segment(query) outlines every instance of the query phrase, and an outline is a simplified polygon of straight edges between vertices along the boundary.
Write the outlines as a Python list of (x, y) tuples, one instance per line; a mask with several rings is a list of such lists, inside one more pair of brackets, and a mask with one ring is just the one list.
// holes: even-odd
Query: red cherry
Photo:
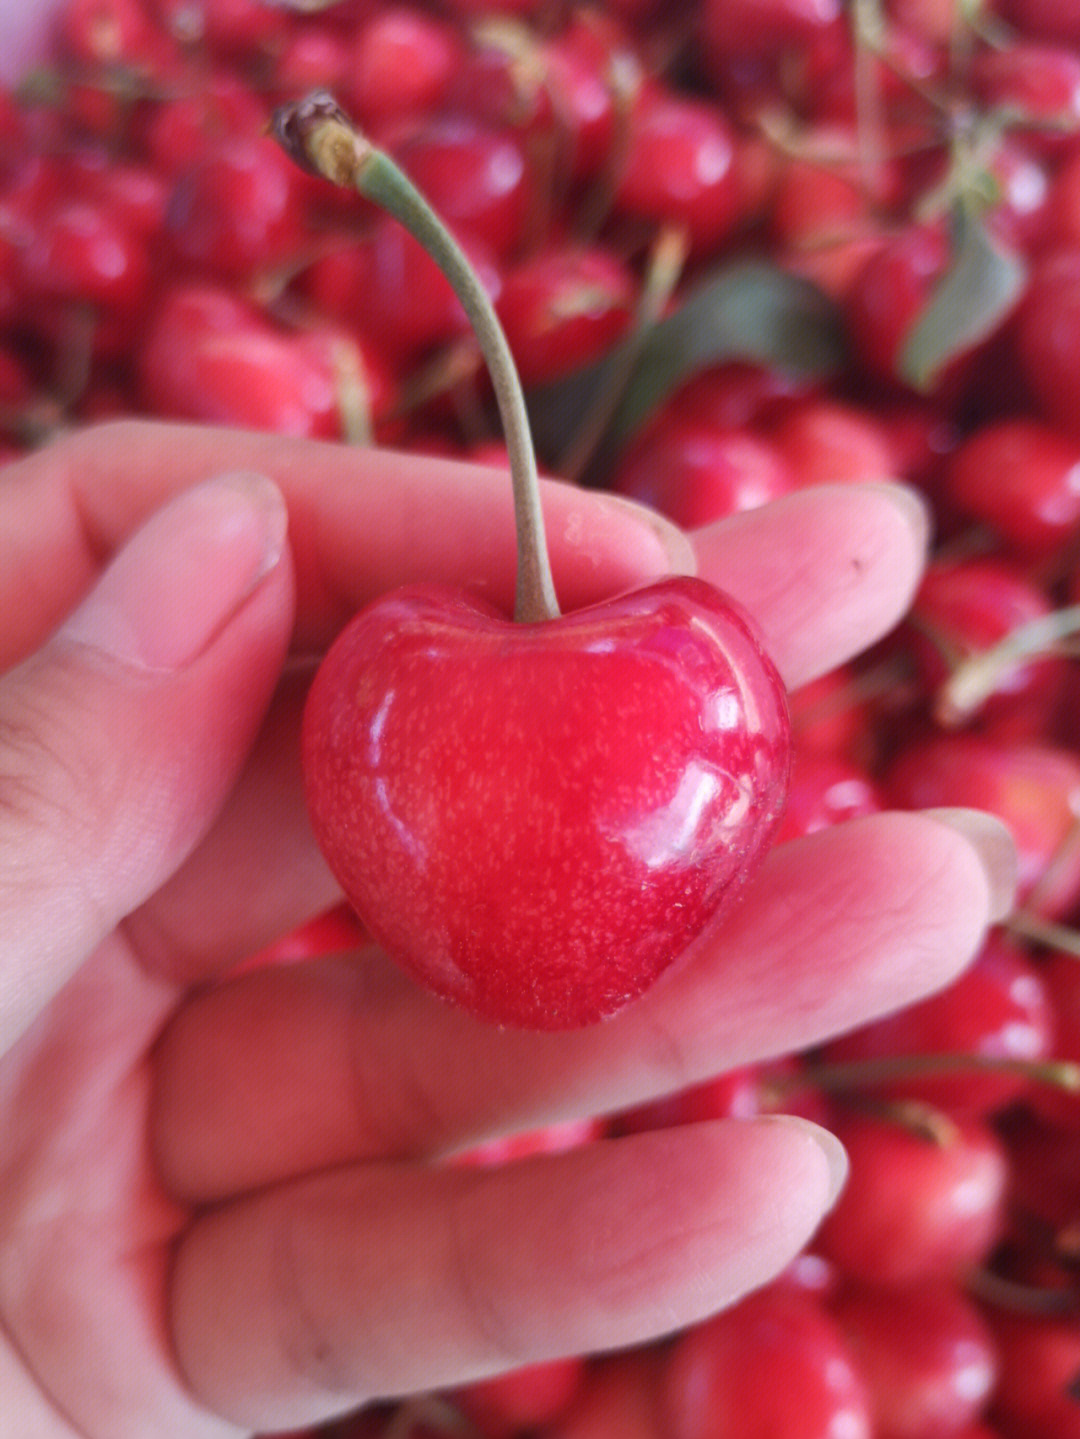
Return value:
[(973, 1304), (951, 1285), (922, 1284), (908, 1289), (854, 1289), (834, 1302), (833, 1310), (869, 1391), (876, 1439), (952, 1439), (980, 1417), (994, 1388), (998, 1370), (996, 1347), (985, 1320)]
[(889, 801), (903, 808), (918, 809), (939, 806), (965, 806), (984, 809), (999, 816), (1010, 828), (1018, 850), (1020, 899), (1047, 916), (1059, 917), (1067, 913), (1080, 897), (1080, 854), (1074, 840), (1080, 806), (1080, 757), (1070, 750), (1047, 744), (1011, 744), (965, 734), (920, 741), (903, 750), (882, 779)]
[[(1055, 1040), (1053, 1050), (1054, 1057), (1080, 1065), (1080, 964), (1075, 956), (1053, 951), (1043, 959), (1040, 966), (1040, 974), (1047, 991), (1053, 1015)], [(1080, 1128), (1080, 1095), (1046, 1087), (1033, 1089), (1027, 1102), (1045, 1120), (1073, 1129)]]
[[(905, 648), (917, 667), (921, 686), (930, 701), (957, 666), (990, 648), (1018, 627), (1049, 615), (1053, 608), (1045, 593), (1010, 562), (993, 556), (953, 562), (937, 561), (928, 567), (903, 632)], [(1004, 665), (987, 697), (970, 716), (959, 717), (1000, 738), (1022, 739), (1049, 732), (1065, 693), (1068, 665), (1063, 657), (1043, 654)]]
[(179, 177), (169, 203), (168, 226), (175, 256), (204, 274), (234, 281), (249, 281), (259, 272), (282, 264), (299, 253), (305, 234), (304, 177), (270, 138), (237, 136), (226, 139), (209, 149), (204, 144), (198, 162)]
[(591, 1362), (582, 1388), (569, 1410), (545, 1432), (544, 1439), (670, 1439), (662, 1428), (659, 1410), (659, 1356), (654, 1346), (596, 1359)]
[(685, 225), (692, 245), (696, 250), (713, 250), (733, 229), (741, 213), (742, 189), (736, 169), (736, 147), (733, 133), (722, 112), (714, 105), (669, 91), (657, 84), (643, 90), (632, 112), (625, 158), (617, 181), (614, 204), (621, 213), (655, 223)]
[(1036, 143), (1058, 149), (1070, 145), (1080, 118), (1080, 58), (1073, 49), (1017, 37), (1006, 47), (984, 47), (977, 51), (972, 62), (971, 82), (975, 96), (986, 106), (1012, 110), (1021, 114), (1032, 127), (1029, 138)]
[(478, 240), (484, 248), (503, 260), (522, 243), (530, 210), (531, 174), (525, 155), (514, 135), (489, 128), (463, 115), (449, 115), (434, 120), (395, 149), (398, 163), (459, 240)]
[(1080, 518), (1080, 441), (1071, 435), (1024, 416), (992, 421), (978, 428), (956, 451), (946, 472), (945, 485), (951, 504), (969, 516), (992, 526), (1010, 551), (1029, 559), (1055, 556), (1072, 537)]
[(878, 788), (865, 769), (838, 755), (801, 748), (796, 739), (787, 806), (776, 837), (777, 843), (807, 835), (852, 818), (878, 812), (883, 808)]
[(1001, 1356), (999, 1384), (994, 1399), (993, 1413), (1007, 1439), (1080, 1439), (1080, 1403), (1077, 1398), (1077, 1385), (1080, 1374), (1080, 1328), (1074, 1315), (1059, 1318), (991, 1312), (992, 1326)]
[(373, 418), (378, 421), (389, 404), (389, 386), (372, 360), (350, 337), (326, 332), (295, 332), (275, 325), (263, 312), (225, 290), (193, 283), (168, 292), (146, 330), (136, 357), (139, 388), (147, 408), (159, 415), (241, 426), (299, 436), (341, 438), (344, 428), (343, 406), (360, 391)]
[(307, 959), (354, 950), (366, 943), (368, 939), (352, 908), (343, 903), (327, 911), (261, 949), (242, 963), (238, 972), (246, 972), (271, 966), (295, 963)]
[(506, 272), (496, 308), (524, 385), (546, 382), (602, 356), (625, 334), (632, 320), (637, 285), (631, 270), (609, 251), (598, 248), (557, 247), (534, 255)]
[(796, 50), (822, 30), (833, 25), (840, 16), (840, 0), (706, 0), (701, 21), (707, 52), (713, 57), (775, 56), (787, 50)]
[(534, 1430), (557, 1421), (570, 1407), (585, 1382), (586, 1362), (583, 1357), (568, 1357), (532, 1365), (452, 1391), (449, 1398), (486, 1439), (514, 1439), (524, 1430)]
[(763, 856), (781, 813), (788, 769), (788, 720), (779, 679), (746, 621), (710, 585), (675, 579), (551, 621), (515, 626), (479, 600), (428, 588), (396, 593), (370, 606), (350, 623), (319, 668), (303, 720), (303, 759), (312, 825), (336, 876), (377, 942), (434, 991), (496, 1021), (539, 1028), (571, 1028), (611, 1014), (650, 985), (716, 916)]
[[(305, 293), (323, 314), (356, 326), (392, 365), (405, 367), (438, 346), (463, 337), (469, 330), (467, 318), (443, 273), (420, 244), (395, 221), (380, 215), (361, 242), (346, 241), (310, 266), (300, 281)], [(466, 239), (464, 246), (491, 299), (498, 300), (502, 283), (500, 272), (483, 245)]]
[(786, 461), (799, 488), (819, 484), (887, 479), (897, 474), (898, 464), (887, 431), (875, 415), (860, 407), (825, 398), (812, 398), (794, 405), (781, 416), (770, 434)]
[[(1020, 949), (998, 935), (990, 935), (973, 965), (958, 979), (937, 994), (832, 1041), (824, 1051), (827, 1059), (843, 1062), (925, 1055), (970, 1055), (992, 1060), (1039, 1062), (1052, 1053), (1055, 1017), (1042, 975)], [(1030, 1087), (1023, 1075), (986, 1071), (897, 1078), (868, 1086), (866, 1093), (890, 1101), (916, 1100), (955, 1116), (985, 1115), (1001, 1109)]]
[(815, 754), (834, 756), (861, 767), (872, 742), (870, 714), (859, 694), (857, 674), (850, 666), (841, 666), (802, 686), (791, 694), (789, 702), (795, 748), (800, 757)]
[(1015, 318), (1015, 344), (1023, 375), (1040, 411), (1072, 437), (1080, 434), (1080, 368), (1074, 363), (1080, 346), (1080, 252), (1070, 245), (1046, 258), (1034, 271)]
[(449, 93), (453, 79), (463, 61), (464, 46), (456, 30), (438, 17), (409, 5), (392, 5), (374, 11), (357, 29), (346, 85), (346, 95), (367, 127), (375, 134), (384, 134), (388, 125), (399, 121), (425, 119), (434, 113)]
[(802, 1439), (870, 1439), (873, 1432), (863, 1380), (839, 1331), (818, 1300), (786, 1284), (775, 1284), (708, 1321), (684, 1332), (674, 1340), (663, 1382), (662, 1405), (667, 1439), (746, 1439), (750, 1435), (797, 1435)]
[(1080, 43), (1080, 4), (1075, 0), (998, 0), (998, 6), (1006, 17), (1025, 35), (1072, 44)]
[(745, 429), (726, 428), (708, 419), (685, 414), (682, 405), (670, 407), (636, 440), (621, 459), (611, 481), (611, 488), (652, 506), (685, 528), (695, 528), (735, 513), (757, 507), (790, 492), (796, 485), (790, 468), (774, 443)]
[(956, 1279), (983, 1262), (1004, 1231), (1004, 1206), (1008, 1168), (1005, 1146), (987, 1126), (973, 1121), (953, 1128), (940, 1139), (917, 1134), (890, 1120), (842, 1115), (830, 1125), (847, 1150), (850, 1168), (845, 1187), (815, 1239), (815, 1245), (850, 1278), (877, 1286), (910, 1286)]
[(949, 257), (948, 240), (940, 227), (925, 226), (908, 229), (875, 252), (855, 278), (847, 299), (848, 329), (859, 358), (867, 364), (876, 378), (896, 385), (898, 360), (905, 338), (922, 309), (933, 286), (946, 267)]

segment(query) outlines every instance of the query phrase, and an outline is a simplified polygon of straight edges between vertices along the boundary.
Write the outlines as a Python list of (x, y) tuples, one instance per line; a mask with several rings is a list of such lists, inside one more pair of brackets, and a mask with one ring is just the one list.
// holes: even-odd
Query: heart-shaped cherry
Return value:
[(549, 622), (517, 625), (476, 599), (433, 588), (394, 592), (364, 609), (347, 627), (319, 667), (304, 718), (303, 759), (310, 811), (320, 845), (341, 885), (376, 939), (428, 987), (494, 1020), (540, 1028), (566, 1028), (608, 1016), (646, 988), (701, 932), (763, 854), (782, 810), (787, 780), (788, 728), (784, 693), (750, 626), (731, 605), (702, 580), (669, 580)]
[(456, 247), (413, 191), (357, 136), (327, 96), (278, 113), (277, 133), (305, 162), (381, 201), (430, 245), (477, 328), (507, 429), (519, 532), (517, 623), (473, 596), (433, 587), (393, 591), (353, 618), (317, 670), (304, 716), (302, 758), (312, 826), (333, 871), (373, 937), (428, 988), (491, 1020), (539, 1029), (576, 1027), (610, 1015), (643, 991), (698, 938), (761, 859), (782, 813), (789, 768), (789, 723), (783, 687), (750, 622), (733, 602), (702, 580), (674, 578), (565, 616), (558, 615), (541, 527), (534, 461), (516, 373), (483, 288), (465, 273)]

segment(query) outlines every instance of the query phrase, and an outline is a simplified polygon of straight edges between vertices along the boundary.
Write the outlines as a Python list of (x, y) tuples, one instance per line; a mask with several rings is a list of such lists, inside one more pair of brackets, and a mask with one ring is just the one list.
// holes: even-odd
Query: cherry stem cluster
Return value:
[(514, 618), (521, 623), (557, 618), (559, 614), (542, 517), (536, 460), (523, 392), (510, 349), (490, 299), (463, 250), (429, 203), (388, 155), (366, 140), (330, 93), (318, 90), (303, 100), (278, 107), (270, 125), (273, 133), (290, 157), (308, 171), (343, 187), (350, 187), (394, 217), (422, 245), (446, 277), (469, 319), (491, 378), (509, 456), (517, 539), (517, 579)]

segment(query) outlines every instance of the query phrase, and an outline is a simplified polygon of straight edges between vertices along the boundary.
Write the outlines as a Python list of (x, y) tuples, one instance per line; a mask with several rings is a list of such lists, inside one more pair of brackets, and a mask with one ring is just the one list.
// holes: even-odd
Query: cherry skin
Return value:
[(915, 1133), (895, 1121), (857, 1114), (840, 1116), (831, 1126), (848, 1152), (850, 1170), (845, 1189), (816, 1237), (815, 1244), (846, 1276), (875, 1286), (896, 1287), (957, 1279), (985, 1260), (1004, 1230), (1004, 1212), (1008, 1167), (1005, 1147), (988, 1126), (978, 1121), (952, 1127), (939, 1139)]
[(925, 1284), (903, 1289), (853, 1288), (834, 1302), (833, 1310), (869, 1390), (876, 1439), (954, 1439), (981, 1416), (993, 1391), (998, 1371), (996, 1345), (981, 1312), (952, 1284)]
[(819, 1301), (786, 1283), (777, 1283), (749, 1297), (740, 1304), (681, 1334), (672, 1348), (664, 1383), (662, 1401), (668, 1439), (747, 1439), (751, 1436), (796, 1435), (803, 1439), (870, 1439), (873, 1432), (864, 1386), (842, 1336)]
[[(824, 1051), (828, 1061), (868, 1062), (920, 1055), (968, 1055), (980, 1059), (1034, 1063), (1046, 1059), (1053, 1049), (1054, 1015), (1043, 974), (1020, 948), (998, 933), (992, 933), (974, 963), (946, 989), (904, 1009), (833, 1040)], [(873, 1084), (868, 1093), (889, 1102), (917, 1101), (959, 1118), (991, 1115), (1016, 1099), (1030, 1084), (1020, 1073), (990, 1068), (965, 1073), (961, 1068), (933, 1076), (911, 1075)]]
[(495, 1022), (542, 1029), (574, 1028), (612, 1014), (644, 990), (695, 940), (739, 889), (765, 853), (782, 811), (789, 767), (790, 732), (783, 688), (749, 623), (726, 597), (698, 580), (675, 578), (554, 620), (515, 625), (481, 600), (433, 587), (393, 592), (355, 616), (319, 667), (305, 710), (301, 751), (314, 832), (341, 886), (378, 943), (433, 991)]
[(758, 507), (795, 489), (794, 474), (773, 442), (744, 428), (727, 428), (706, 417), (684, 416), (679, 408), (668, 407), (633, 443), (620, 461), (611, 482), (615, 490), (650, 505), (686, 528), (697, 528), (731, 514)]

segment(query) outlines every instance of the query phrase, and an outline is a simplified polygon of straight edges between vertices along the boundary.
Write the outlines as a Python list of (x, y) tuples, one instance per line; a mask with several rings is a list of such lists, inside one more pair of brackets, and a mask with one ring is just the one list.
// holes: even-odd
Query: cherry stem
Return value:
[(939, 689), (934, 706), (934, 718), (942, 725), (952, 727), (961, 724), (977, 711), (999, 684), (1003, 675), (1020, 662), (1040, 654), (1052, 653), (1061, 642), (1080, 632), (1080, 605), (1071, 605), (1016, 627), (996, 644), (961, 663)]
[(542, 518), (536, 460), (523, 392), (509, 346), (487, 293), (460, 246), (420, 192), (385, 152), (370, 144), (328, 92), (318, 90), (301, 101), (279, 107), (270, 123), (273, 133), (290, 157), (306, 170), (343, 187), (350, 187), (388, 212), (424, 247), (450, 283), (472, 326), (491, 378), (509, 456), (517, 538), (517, 580), (514, 619), (523, 623), (557, 618), (559, 614)]
[(1075, 958), (1080, 958), (1080, 930), (1043, 917), (1026, 908), (1021, 908), (1014, 911), (1004, 922), (1004, 927), (1019, 938), (1053, 949)]
[(807, 1064), (794, 1076), (777, 1078), (772, 1087), (778, 1095), (805, 1087), (835, 1092), (909, 1079), (944, 1076), (991, 1074), (1016, 1075), (1032, 1082), (1050, 1085), (1074, 1093), (1080, 1093), (1080, 1064), (1065, 1060), (1031, 1060), (959, 1051), (955, 1052), (878, 1056), (873, 1058)]

